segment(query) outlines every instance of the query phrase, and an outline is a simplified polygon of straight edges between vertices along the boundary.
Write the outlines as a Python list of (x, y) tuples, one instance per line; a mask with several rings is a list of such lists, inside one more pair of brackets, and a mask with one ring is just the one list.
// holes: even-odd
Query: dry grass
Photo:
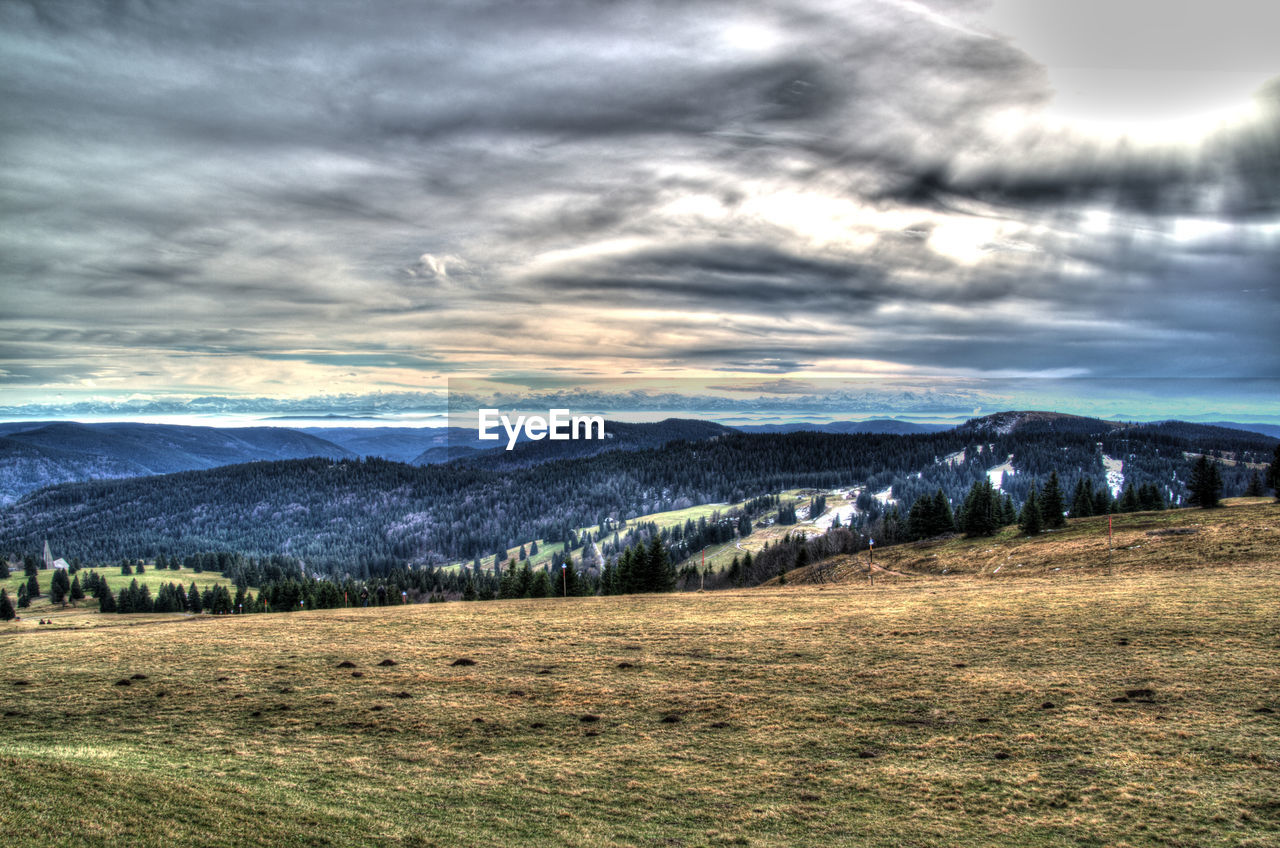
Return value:
[(176, 621), (108, 630), (0, 631), (5, 666), (0, 679), (0, 832), (8, 845), (467, 845), (1266, 846), (1280, 842), (1280, 693), (1277, 562), (1250, 553), (1250, 540), (1210, 528), (1246, 520), (1250, 507), (1205, 517), (1204, 545), (1245, 547), (1242, 560), (1168, 566), (1166, 549), (1148, 545), (1114, 568), (1044, 566), (1025, 576), (966, 574), (905, 580), (688, 595), (453, 604)]

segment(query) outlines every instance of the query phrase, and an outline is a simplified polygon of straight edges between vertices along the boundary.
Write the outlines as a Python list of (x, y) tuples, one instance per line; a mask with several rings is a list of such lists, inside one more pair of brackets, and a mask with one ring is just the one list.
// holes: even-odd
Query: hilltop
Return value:
[[(966, 576), (1005, 580), (1022, 576), (1085, 575), (1227, 567), (1280, 566), (1280, 507), (1271, 498), (1236, 498), (1216, 510), (1183, 509), (1070, 519), (1065, 528), (1028, 537), (1012, 525), (993, 537), (967, 538), (958, 535), (876, 549), (874, 557), (876, 582), (922, 580)], [(868, 554), (864, 553), (841, 556), (786, 573), (786, 583), (867, 583)], [(1108, 540), (1109, 520), (1113, 534)]]

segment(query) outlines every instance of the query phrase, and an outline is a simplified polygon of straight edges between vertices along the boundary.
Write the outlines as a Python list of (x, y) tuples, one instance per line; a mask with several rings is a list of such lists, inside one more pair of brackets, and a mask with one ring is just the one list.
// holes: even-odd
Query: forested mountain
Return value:
[(862, 421), (836, 421), (820, 423), (799, 423), (744, 425), (737, 425), (734, 429), (747, 433), (780, 433), (804, 431), (804, 430), (827, 433), (846, 433), (898, 434), (898, 435), (939, 432), (952, 428), (948, 425), (915, 423), (893, 419), (874, 419)]
[(373, 456), (400, 462), (411, 462), (426, 450), (455, 441), (462, 433), (450, 434), (447, 427), (305, 427), (298, 430), (337, 445), (358, 457)]
[(330, 442), (296, 430), (269, 427), (223, 428), (127, 423), (84, 424), (69, 422), (48, 422), (29, 425), (6, 424), (0, 442), (0, 503), (10, 503), (30, 491), (65, 481), (134, 477), (208, 468), (258, 460), (300, 458), (318, 456), (336, 459), (355, 455)]
[(1125, 485), (1158, 487), (1167, 503), (1183, 499), (1192, 461), (1203, 452), (1222, 461), (1223, 496), (1241, 495), (1251, 474), (1271, 458), (1277, 440), (1249, 433), (1196, 426), (1186, 432), (1164, 425), (1118, 427), (1106, 421), (1104, 432), (1090, 432), (1079, 420), (1049, 431), (1037, 418), (1024, 427), (966, 427), (931, 435), (749, 434), (725, 432), (708, 439), (671, 441), (659, 447), (606, 451), (593, 456), (537, 462), (487, 458), (422, 467), (379, 460), (312, 459), (256, 463), (139, 479), (66, 484), (41, 491), (0, 512), (0, 550), (37, 551), (47, 535), (61, 554), (93, 561), (218, 550), (299, 557), (311, 567), (363, 576), (400, 564), (487, 557), (533, 539), (562, 540), (574, 529), (694, 504), (731, 502), (800, 487), (824, 490), (862, 486), (858, 521), (874, 522), (888, 510), (906, 511), (918, 497), (942, 491), (954, 506), (974, 484), (1008, 462), (998, 486), (1019, 503), (1054, 471), (1067, 492), (1086, 479), (1096, 489)]
[[(548, 439), (518, 442), (510, 451), (506, 450), (506, 436), (504, 431), (500, 446), (475, 451), (470, 448), (496, 443), (474, 441), (474, 432), (466, 431), (470, 439), (459, 444), (451, 443), (448, 459), (461, 458), (479, 467), (500, 470), (522, 468), (548, 461), (587, 457), (614, 450), (633, 451), (656, 447), (678, 440), (699, 441), (735, 433), (734, 429), (712, 422), (699, 420), (670, 418), (655, 423), (635, 423), (605, 421), (605, 439), (589, 438), (552, 441)], [(441, 461), (439, 452), (428, 452), (426, 456), (436, 458), (431, 460), (421, 457), (414, 462), (427, 465), (430, 461)]]

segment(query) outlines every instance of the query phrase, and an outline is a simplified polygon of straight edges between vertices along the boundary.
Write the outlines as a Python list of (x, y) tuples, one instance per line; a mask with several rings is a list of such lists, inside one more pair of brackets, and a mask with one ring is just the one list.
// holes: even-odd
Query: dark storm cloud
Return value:
[[(1059, 127), (1012, 138), (992, 129), (993, 115), (1034, 112), (1053, 96), (1043, 66), (1008, 40), (968, 28), (976, 4), (961, 2), (580, 2), (192, 3), (123, 1), (0, 5), (0, 279), (6, 303), (0, 338), (25, 340), (6, 349), (0, 368), (29, 382), (69, 383), (103, 374), (173, 374), (198, 357), (238, 357), (272, 367), (346, 369), (376, 383), (382, 371), (441, 372), (467, 367), (506, 369), (532, 350), (552, 369), (588, 354), (626, 366), (788, 373), (835, 358), (872, 359), (923, 369), (1050, 370), (1271, 374), (1280, 367), (1274, 347), (1227, 355), (1230, 339), (1274, 325), (1280, 185), (1280, 89), (1272, 87), (1255, 118), (1190, 147), (1124, 148)], [(1202, 216), (1247, 227), (1239, 232), (1178, 236), (1175, 217)], [(1087, 226), (1099, 209), (1112, 216), (1101, 232)]]

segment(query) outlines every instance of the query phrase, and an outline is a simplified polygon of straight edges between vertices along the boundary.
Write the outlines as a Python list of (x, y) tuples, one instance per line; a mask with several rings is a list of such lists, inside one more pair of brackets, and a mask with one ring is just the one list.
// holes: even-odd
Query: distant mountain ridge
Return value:
[(522, 468), (548, 461), (586, 457), (614, 450), (642, 450), (677, 440), (700, 441), (736, 433), (811, 433), (908, 435), (944, 432), (1006, 434), (1011, 432), (1104, 435), (1128, 427), (1203, 442), (1237, 439), (1256, 432), (1274, 438), (1280, 427), (1226, 423), (1203, 424), (1180, 421), (1129, 423), (1044, 411), (1007, 411), (972, 419), (956, 427), (908, 422), (892, 419), (730, 426), (704, 420), (672, 418), (652, 423), (606, 422), (608, 440), (523, 441), (510, 452), (499, 442), (480, 442), (471, 428), (345, 427), (267, 427), (223, 428), (187, 425), (45, 421), (0, 423), (0, 506), (12, 503), (28, 493), (58, 483), (157, 475), (259, 461), (322, 457), (330, 459), (373, 457), (416, 465), (432, 465), (454, 460), (493, 470)]
[(849, 434), (854, 433), (883, 434), (891, 434), (895, 435), (940, 432), (954, 428), (951, 424), (928, 424), (904, 421), (896, 419), (871, 419), (863, 421), (835, 421), (818, 423), (796, 422), (779, 424), (737, 425), (733, 429), (749, 433), (785, 433), (803, 431)]
[(53, 484), (93, 479), (114, 479), (173, 473), (263, 460), (296, 459), (318, 456), (331, 459), (354, 458), (354, 453), (330, 442), (296, 430), (269, 427), (222, 428), (153, 424), (121, 423), (82, 424), (73, 422), (41, 422), (26, 430), (17, 425), (6, 425), (0, 441), (0, 503), (11, 503), (27, 493)]

